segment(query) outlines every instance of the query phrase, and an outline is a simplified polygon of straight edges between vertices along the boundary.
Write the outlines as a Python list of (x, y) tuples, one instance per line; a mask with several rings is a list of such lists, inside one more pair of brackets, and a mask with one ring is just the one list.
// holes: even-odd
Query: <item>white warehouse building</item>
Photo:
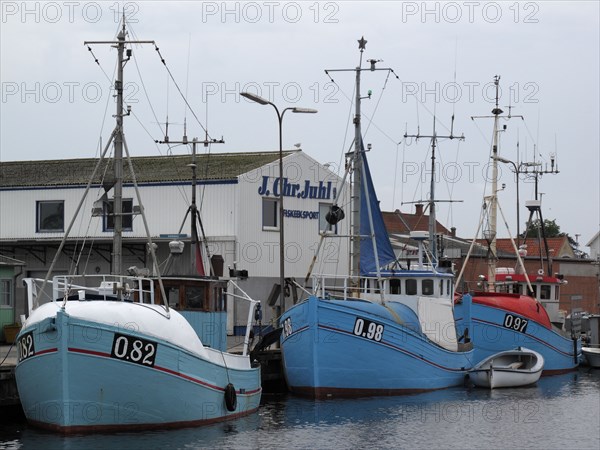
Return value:
[[(274, 313), (266, 302), (274, 284), (279, 282), (279, 152), (256, 153), (217, 153), (198, 155), (196, 161), (198, 182), (197, 203), (206, 240), (202, 244), (212, 257), (218, 275), (220, 255), (224, 265), (223, 278), (229, 278), (229, 267), (248, 271), (248, 279), (239, 280), (240, 287), (263, 305), (263, 324), (268, 324)], [(25, 291), (21, 283), (24, 277), (44, 277), (74, 216), (96, 164), (96, 159), (0, 162), (0, 255), (22, 261), (10, 283), (13, 294), (9, 297), (16, 317), (25, 312)], [(186, 214), (191, 203), (192, 155), (181, 156), (133, 157), (132, 162), (152, 240), (157, 246), (159, 267), (188, 272), (192, 266), (190, 214)], [(285, 249), (285, 276), (303, 282), (320, 241), (322, 232), (327, 229), (325, 214), (340, 192), (341, 178), (300, 150), (283, 152), (284, 176), (283, 180)], [(112, 232), (111, 201), (101, 196), (111, 183), (96, 176), (55, 267), (54, 274), (77, 273), (111, 273)], [(130, 173), (125, 163), (123, 255), (123, 267), (151, 267), (144, 224), (138, 212), (140, 207)], [(348, 241), (348, 220), (327, 233), (341, 236), (325, 240), (315, 266), (316, 271), (333, 275), (346, 273), (348, 269)], [(247, 319), (247, 307), (228, 300), (228, 333), (241, 334)], [(185, 243), (183, 254), (169, 261), (169, 243), (177, 239)], [(104, 162), (97, 173), (111, 173), (113, 167)], [(209, 255), (204, 251), (204, 267), (210, 267)], [(343, 198), (349, 198), (348, 189), (342, 189)], [(288, 307), (294, 299), (290, 296), (285, 299)], [(344, 205), (349, 201), (337, 199), (337, 204)]]

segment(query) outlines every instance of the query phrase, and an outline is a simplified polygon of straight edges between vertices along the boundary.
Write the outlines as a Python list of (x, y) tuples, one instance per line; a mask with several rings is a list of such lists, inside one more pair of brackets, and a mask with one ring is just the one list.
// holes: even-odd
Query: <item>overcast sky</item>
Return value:
[[(525, 117), (506, 120), (507, 130), (501, 134), (500, 156), (515, 161), (538, 161), (549, 168), (553, 152), (560, 172), (540, 178), (544, 218), (555, 219), (563, 231), (578, 237), (582, 247), (600, 230), (599, 83), (599, 2), (365, 2), (38, 2), (2, 1), (0, 76), (2, 85), (0, 161), (94, 157), (101, 135), (105, 143), (113, 125), (114, 104), (109, 87), (115, 64), (115, 51), (104, 45), (92, 46), (99, 66), (83, 44), (85, 40), (111, 40), (116, 35), (119, 9), (126, 5), (133, 38), (156, 41), (180, 90), (186, 94), (194, 113), (187, 109), (152, 45), (135, 46), (125, 72), (125, 99), (136, 115), (126, 120), (127, 141), (133, 156), (166, 154), (167, 147), (154, 145), (153, 139), (162, 138), (161, 123), (169, 116), (171, 139), (181, 139), (183, 120), (187, 116), (188, 136), (205, 137), (195, 115), (213, 138), (224, 138), (226, 144), (212, 145), (211, 152), (278, 150), (277, 118), (272, 107), (249, 102), (238, 95), (241, 90), (257, 93), (283, 108), (296, 106), (319, 109), (318, 114), (284, 114), (283, 148), (292, 148), (298, 142), (307, 154), (337, 171), (344, 151), (351, 145), (354, 77), (352, 72), (324, 74), (324, 69), (352, 69), (359, 63), (358, 38), (368, 40), (363, 59), (379, 59), (378, 68), (391, 67), (400, 79), (383, 71), (362, 73), (362, 91), (372, 90), (371, 99), (363, 101), (363, 131), (366, 143), (371, 143), (370, 163), (383, 210), (413, 211), (412, 202), (429, 196), (429, 140), (404, 140), (404, 132), (431, 135), (434, 111), (439, 135), (450, 133), (450, 116), (455, 115), (454, 134), (465, 134), (465, 142), (439, 140), (437, 199), (463, 201), (439, 204), (438, 216), (443, 225), (457, 227), (459, 236), (471, 237), (476, 229), (486, 182), (485, 169), (489, 161), (492, 124), (490, 119), (471, 120), (471, 116), (489, 115), (493, 106), (493, 76), (500, 75), (502, 110)], [(516, 228), (515, 176), (503, 165), (500, 182), (507, 186), (498, 196), (513, 233)], [(520, 180), (521, 224), (527, 217), (524, 201), (534, 197), (534, 184), (530, 178)], [(188, 148), (174, 147), (174, 154), (189, 152)], [(508, 236), (501, 225), (498, 236)]]

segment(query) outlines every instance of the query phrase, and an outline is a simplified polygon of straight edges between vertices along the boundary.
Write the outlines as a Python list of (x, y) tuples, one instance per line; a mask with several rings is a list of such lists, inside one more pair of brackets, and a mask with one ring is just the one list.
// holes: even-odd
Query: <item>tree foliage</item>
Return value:
[[(547, 238), (560, 237), (564, 236), (567, 234), (560, 231), (560, 226), (556, 222), (556, 220), (544, 219), (544, 228), (545, 234)], [(538, 229), (541, 234), (541, 224), (539, 219), (534, 219), (529, 225), (522, 237), (534, 238), (538, 237)]]

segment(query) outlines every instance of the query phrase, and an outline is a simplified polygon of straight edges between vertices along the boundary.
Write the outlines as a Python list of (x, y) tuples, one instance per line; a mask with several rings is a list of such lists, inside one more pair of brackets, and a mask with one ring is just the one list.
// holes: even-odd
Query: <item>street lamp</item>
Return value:
[(294, 113), (318, 113), (316, 109), (296, 107), (289, 107), (282, 110), (281, 113), (275, 104), (257, 95), (246, 92), (241, 92), (240, 95), (254, 102), (264, 105), (271, 105), (275, 110), (278, 118), (279, 132), (279, 220), (280, 256), (280, 285), (279, 308), (278, 316), (283, 313), (284, 305), (284, 287), (285, 279), (284, 260), (285, 256), (284, 247), (284, 219), (283, 196), (283, 159), (282, 136), (282, 123), (285, 112), (290, 111)]
[(516, 245), (519, 249), (520, 241), (520, 224), (519, 201), (519, 175), (522, 173), (527, 173), (527, 171), (523, 172), (520, 168), (527, 167), (531, 167), (540, 165), (539, 163), (531, 162), (523, 162), (518, 165), (514, 162), (510, 160), (497, 156), (496, 155), (495, 160), (502, 163), (512, 165), (516, 178), (516, 193), (517, 215), (517, 243)]

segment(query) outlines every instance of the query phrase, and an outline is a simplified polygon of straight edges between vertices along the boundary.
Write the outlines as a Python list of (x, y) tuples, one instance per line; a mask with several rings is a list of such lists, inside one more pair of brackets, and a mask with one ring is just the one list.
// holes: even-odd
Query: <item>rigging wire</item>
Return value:
[(176, 88), (180, 95), (199, 125), (209, 138), (211, 137), (204, 125), (201, 122), (195, 112), (182, 92), (166, 62), (162, 55), (158, 46), (155, 44), (155, 50), (168, 73)]

